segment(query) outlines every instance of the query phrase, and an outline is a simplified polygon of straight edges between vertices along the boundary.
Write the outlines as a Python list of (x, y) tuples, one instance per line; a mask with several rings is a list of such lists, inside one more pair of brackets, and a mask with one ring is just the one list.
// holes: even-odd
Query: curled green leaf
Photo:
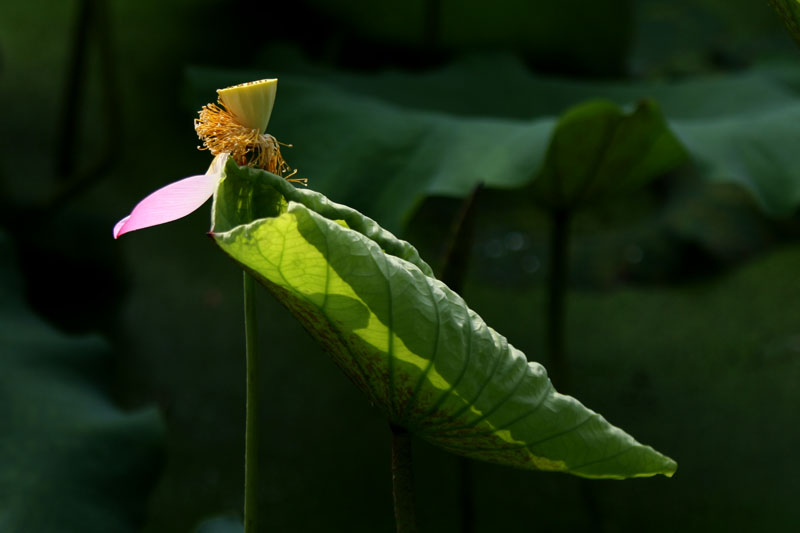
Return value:
[(568, 110), (558, 121), (551, 138), (544, 163), (530, 189), (535, 199), (550, 208), (576, 208), (636, 189), (688, 160), (687, 152), (670, 130), (657, 104), (651, 100), (642, 100), (631, 113), (626, 113), (618, 106), (610, 101), (596, 100), (580, 104)]
[(469, 309), (463, 299), (438, 280), (414, 248), (353, 209), (332, 202), (319, 193), (295, 188), (277, 175), (228, 163), (214, 199), (212, 237), (222, 250), (239, 263), (287, 307), (388, 420), (449, 451), (472, 458), (523, 468), (566, 472), (590, 478), (622, 478), (674, 473), (676, 462), (637, 441), (571, 397), (556, 393), (543, 366), (533, 363)]

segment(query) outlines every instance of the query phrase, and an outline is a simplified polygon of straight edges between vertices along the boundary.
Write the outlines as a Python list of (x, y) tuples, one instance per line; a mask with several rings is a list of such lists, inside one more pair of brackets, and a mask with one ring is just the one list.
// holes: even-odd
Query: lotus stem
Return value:
[(245, 331), (246, 347), (246, 416), (245, 439), (245, 484), (244, 507), (244, 533), (256, 533), (258, 529), (258, 416), (259, 396), (258, 373), (257, 337), (255, 294), (255, 281), (250, 274), (244, 272), (243, 286), (244, 298)]
[(567, 392), (569, 388), (569, 374), (565, 342), (566, 295), (569, 265), (568, 260), (569, 238), (571, 211), (567, 208), (560, 208), (551, 212), (550, 250), (547, 309), (547, 347), (551, 377), (558, 388), (563, 392)]
[[(478, 199), (484, 185), (479, 183), (464, 200), (452, 223), (438, 276), (445, 284), (455, 292), (464, 295), (463, 289), (474, 242), (474, 230)], [(458, 456), (457, 461), (457, 470), (459, 478), (458, 503), (461, 533), (474, 533), (474, 499), (472, 467), (471, 460)]]
[(413, 474), (412, 465), (411, 437), (407, 430), (401, 427), (390, 424), (392, 435), (392, 472), (394, 507), (397, 533), (417, 533), (417, 529), (414, 500)]

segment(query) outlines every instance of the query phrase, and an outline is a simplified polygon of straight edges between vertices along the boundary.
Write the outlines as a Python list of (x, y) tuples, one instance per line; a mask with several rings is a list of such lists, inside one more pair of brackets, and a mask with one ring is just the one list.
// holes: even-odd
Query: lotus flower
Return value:
[(230, 156), (238, 164), (261, 168), (286, 177), (291, 181), (305, 182), (301, 179), (291, 179), (293, 173), (280, 154), (279, 142), (271, 135), (265, 133), (271, 115), (277, 88), (277, 79), (263, 79), (218, 90), (218, 104), (210, 104), (203, 106), (195, 123), (195, 129), (203, 144), (201, 149), (208, 149), (215, 157), (206, 174), (188, 177), (168, 185), (150, 194), (136, 205), (130, 214), (119, 221), (113, 228), (114, 239), (128, 232), (172, 221), (186, 216), (201, 207), (213, 194), (221, 177), (226, 161)]

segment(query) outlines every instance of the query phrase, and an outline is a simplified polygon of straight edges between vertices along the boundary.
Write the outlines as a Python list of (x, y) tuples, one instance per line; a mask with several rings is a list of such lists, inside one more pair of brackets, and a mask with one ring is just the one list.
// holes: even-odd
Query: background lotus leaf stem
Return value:
[(565, 344), (566, 291), (567, 287), (568, 271), (569, 229), (571, 214), (569, 208), (560, 208), (551, 211), (550, 251), (547, 308), (547, 350), (549, 358), (549, 368), (552, 381), (560, 391), (569, 392), (569, 375)]

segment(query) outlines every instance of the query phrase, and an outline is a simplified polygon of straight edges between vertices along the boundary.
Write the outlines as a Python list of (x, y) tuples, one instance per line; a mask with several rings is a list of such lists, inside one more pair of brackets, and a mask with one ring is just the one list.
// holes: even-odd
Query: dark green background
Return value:
[[(27, 456), (45, 472), (37, 497), (11, 498), (26, 479), (12, 453), (0, 455), (0, 531), (8, 516), (39, 512), (69, 496), (101, 507), (109, 497), (124, 513), (126, 531), (189, 532), (207, 517), (240, 513), (243, 477), (244, 359), (240, 272), (203, 234), (210, 224), (207, 207), (175, 223), (111, 240), (111, 227), (144, 195), (161, 185), (204, 170), (210, 157), (194, 148), (195, 93), (186, 80), (189, 67), (300, 72), (325, 84), (329, 72), (376, 79), (389, 69), (419, 76), (445, 71), (452, 62), (489, 52), (520, 61), (534, 73), (572, 78), (579, 85), (605, 80), (681, 80), (746, 72), (775, 59), (800, 62), (800, 55), (766, 2), (625, 0), (557, 2), (423, 0), (379, 2), (320, 0), (278, 3), (199, 1), (151, 2), (30, 0), (0, 7), (0, 89), (4, 106), (0, 130), (0, 227), (5, 282), (26, 297), (3, 301), (11, 309), (31, 308), (63, 336), (64, 354), (89, 350), (100, 368), (80, 374), (79, 387), (129, 411), (158, 406), (165, 432), (154, 417), (127, 454), (118, 440), (98, 438), (84, 453), (128, 468), (99, 468), (109, 479), (78, 476), (79, 462), (50, 465), (48, 453)], [(800, 491), (796, 412), (800, 398), (800, 251), (797, 215), (770, 219), (741, 188), (703, 185), (690, 170), (664, 178), (640, 193), (583, 214), (575, 223), (568, 326), (574, 395), (638, 438), (679, 461), (676, 477), (618, 482), (584, 482), (574, 478), (474, 464), (474, 531), (680, 531), (787, 530), (800, 521), (794, 498)], [(389, 471), (389, 433), (385, 424), (283, 308), (259, 292), (263, 347), (263, 518), (265, 531), (389, 531), (393, 529)], [(471, 307), (532, 359), (542, 361), (547, 222), (544, 214), (511, 195), (491, 190), (481, 197), (464, 295)], [(462, 484), (455, 459), (420, 442), (415, 449), (419, 515), (422, 531), (461, 531), (456, 498)], [(403, 232), (435, 265), (459, 200), (432, 197), (421, 204)], [(0, 338), (1, 418), (17, 416), (12, 408), (33, 401), (8, 383), (53, 379), (49, 370), (22, 374), (10, 354), (38, 353), (36, 331), (26, 343)], [(429, 101), (404, 102), (407, 108), (451, 113), (471, 106), (472, 91), (448, 93), (449, 109), (437, 108), (443, 97), (431, 91)], [(310, 186), (369, 210), (370, 195), (342, 189), (315, 174)], [(33, 413), (24, 423), (42, 430), (42, 442), (64, 430)], [(95, 531), (77, 515), (74, 523), (11, 531)], [(273, 122), (291, 120), (278, 92)], [(17, 449), (26, 441), (8, 432), (0, 450)], [(42, 397), (63, 406), (58, 387), (43, 387)], [(504, 62), (498, 61), (495, 73), (475, 82), (490, 84), (503, 77)], [(496, 115), (527, 120), (531, 113), (504, 109)], [(477, 105), (488, 118), (501, 102)], [(302, 170), (304, 161), (287, 151), (287, 159)], [(103, 337), (100, 350), (86, 336)]]

